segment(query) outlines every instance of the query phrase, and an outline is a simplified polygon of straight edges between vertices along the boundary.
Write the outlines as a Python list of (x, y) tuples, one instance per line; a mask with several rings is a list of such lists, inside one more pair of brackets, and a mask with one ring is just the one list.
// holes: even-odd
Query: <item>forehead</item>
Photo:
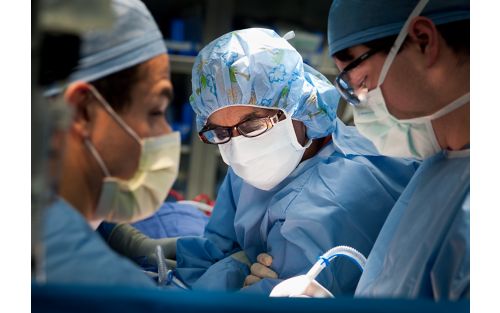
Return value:
[(139, 67), (139, 77), (141, 81), (149, 81), (151, 84), (159, 80), (164, 79), (170, 80), (170, 67), (168, 55), (162, 54), (142, 63)]
[(170, 68), (168, 55), (164, 54), (161, 54), (143, 63), (139, 67), (137, 81), (134, 87), (134, 93), (141, 97), (145, 96), (147, 94), (153, 94), (164, 95), (172, 99), (173, 91), (173, 87), (170, 78)]
[(244, 120), (248, 118), (253, 116), (258, 117), (262, 117), (269, 116), (273, 114), (278, 112), (278, 110), (274, 109), (257, 107), (244, 105), (236, 105), (222, 108), (212, 113), (207, 120), (207, 124), (219, 126), (232, 126), (239, 123)]

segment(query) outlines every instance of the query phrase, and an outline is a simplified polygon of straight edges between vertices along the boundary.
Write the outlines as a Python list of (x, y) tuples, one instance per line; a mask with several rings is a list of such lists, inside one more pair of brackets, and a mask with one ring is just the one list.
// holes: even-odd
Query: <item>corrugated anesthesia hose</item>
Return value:
[(307, 276), (312, 279), (315, 279), (324, 268), (335, 258), (339, 256), (345, 256), (349, 258), (357, 264), (361, 271), (363, 271), (366, 263), (366, 258), (360, 252), (353, 248), (348, 246), (336, 246), (328, 251), (318, 258), (318, 260), (308, 272), (306, 275)]

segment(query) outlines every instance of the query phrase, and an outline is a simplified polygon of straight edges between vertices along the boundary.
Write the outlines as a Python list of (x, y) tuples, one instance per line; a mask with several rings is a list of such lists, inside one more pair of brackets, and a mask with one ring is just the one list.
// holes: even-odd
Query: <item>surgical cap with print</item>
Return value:
[[(344, 49), (368, 42), (374, 40), (398, 34), (410, 14), (417, 4), (419, 0), (334, 0), (329, 11), (328, 26), (328, 35), (329, 53), (332, 55)], [(426, 5), (421, 15), (429, 18), (437, 25), (463, 20), (468, 20), (470, 17), (470, 7), (469, 0), (430, 0)]]
[(112, 27), (108, 29), (89, 29), (84, 32), (81, 38), (80, 56), (78, 64), (70, 76), (65, 85), (53, 86), (45, 92), (46, 96), (54, 95), (62, 91), (67, 84), (80, 80), (89, 82), (144, 62), (156, 56), (167, 52), (163, 37), (150, 13), (140, 0), (111, 0), (111, 6), (115, 17)]
[(197, 129), (201, 130), (206, 123), (209, 116), (215, 111), (228, 106), (239, 105), (250, 105), (267, 108), (284, 110), (292, 119), (300, 120), (305, 124), (308, 138), (320, 138), (328, 135), (334, 131), (337, 105), (340, 97), (333, 85), (321, 74), (312, 68), (304, 64), (301, 56), (287, 41), (272, 30), (259, 28), (252, 28), (232, 32), (224, 35), (207, 45), (196, 58), (192, 72), (192, 94), (190, 98), (190, 102), (196, 114)]

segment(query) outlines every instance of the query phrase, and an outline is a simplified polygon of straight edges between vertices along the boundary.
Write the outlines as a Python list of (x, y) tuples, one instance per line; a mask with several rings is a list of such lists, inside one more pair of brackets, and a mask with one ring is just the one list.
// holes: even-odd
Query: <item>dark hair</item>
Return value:
[(42, 31), (40, 37), (41, 37), (38, 48), (38, 66), (38, 83), (43, 86), (49, 86), (70, 76), (73, 69), (78, 65), (79, 53), (81, 42), (80, 37), (74, 34), (51, 31)]
[[(470, 19), (458, 21), (435, 26), (444, 39), (446, 43), (459, 57), (459, 62), (467, 62), (470, 55)], [(390, 36), (373, 40), (363, 44), (364, 45), (371, 49), (377, 48), (381, 49), (384, 53), (388, 54), (397, 37), (397, 35)], [(334, 56), (343, 62), (347, 62), (353, 60), (353, 56), (349, 53), (349, 47), (334, 54)], [(406, 42), (406, 39), (401, 47), (400, 51), (403, 49)]]
[(140, 64), (139, 64), (114, 73), (94, 81), (90, 82), (108, 102), (112, 108), (118, 112), (120, 112), (127, 108), (131, 101), (132, 91), (135, 85), (140, 79)]
[(467, 63), (470, 58), (470, 19), (449, 23), (437, 26), (437, 30), (440, 32), (447, 44), (459, 57), (459, 62), (463, 63)]

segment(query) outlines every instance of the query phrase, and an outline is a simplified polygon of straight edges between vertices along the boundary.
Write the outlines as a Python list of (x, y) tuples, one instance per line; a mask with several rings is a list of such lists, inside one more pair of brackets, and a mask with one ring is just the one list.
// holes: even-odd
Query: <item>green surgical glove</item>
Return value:
[(116, 224), (108, 238), (108, 243), (111, 248), (120, 254), (134, 260), (134, 261), (142, 257), (146, 257), (148, 262), (155, 265), (157, 261), (156, 252), (156, 246), (160, 245), (163, 251), (164, 257), (169, 268), (175, 267), (176, 251), (176, 244), (177, 238), (171, 238), (153, 239), (145, 235), (129, 224)]

